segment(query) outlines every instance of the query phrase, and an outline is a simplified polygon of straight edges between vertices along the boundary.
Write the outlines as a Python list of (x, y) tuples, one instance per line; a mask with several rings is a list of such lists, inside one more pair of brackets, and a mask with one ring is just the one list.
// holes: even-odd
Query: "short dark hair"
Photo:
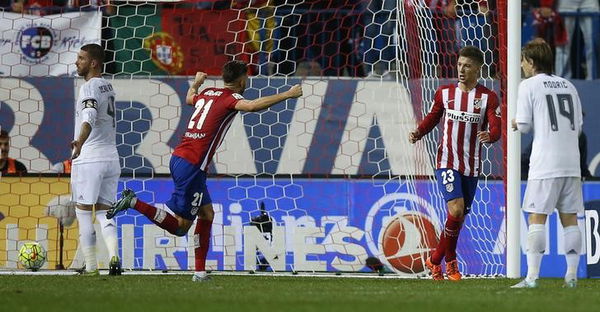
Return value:
[(97, 44), (87, 44), (83, 46), (80, 49), (87, 52), (91, 59), (98, 61), (100, 65), (103, 64), (105, 57), (105, 53), (103, 47)]
[(462, 48), (461, 48), (459, 52), (459, 56), (465, 57), (470, 59), (481, 65), (484, 63), (484, 55), (482, 51), (478, 48), (474, 46), (466, 46)]
[(223, 67), (222, 70), (222, 77), (225, 83), (231, 83), (235, 81), (242, 76), (247, 74), (248, 68), (247, 64), (242, 61), (235, 60), (227, 62)]
[(8, 138), (9, 138), (9, 135), (7, 131), (5, 130), (0, 130), (0, 137), (1, 139)]
[(521, 55), (524, 58), (532, 61), (536, 71), (542, 73), (549, 74), (553, 74), (553, 60), (554, 58), (552, 50), (550, 46), (543, 38), (537, 38), (530, 41), (523, 47)]

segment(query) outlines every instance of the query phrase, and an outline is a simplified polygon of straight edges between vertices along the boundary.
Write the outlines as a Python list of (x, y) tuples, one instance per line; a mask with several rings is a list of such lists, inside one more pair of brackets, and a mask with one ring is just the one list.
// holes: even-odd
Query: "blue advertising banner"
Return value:
[[(379, 258), (389, 269), (404, 275), (423, 273), (423, 258), (433, 248), (445, 217), (443, 212), (434, 208), (432, 204), (439, 200), (437, 196), (415, 195), (408, 192), (409, 188), (432, 188), (432, 182), (423, 181), (412, 184), (402, 181), (388, 182), (384, 185), (375, 185), (372, 180), (314, 179), (244, 179), (221, 178), (210, 180), (208, 185), (216, 212), (208, 261), (209, 268), (219, 270), (257, 270), (256, 251), (267, 260), (274, 271), (370, 271), (365, 265), (366, 258), (372, 256)], [(155, 226), (144, 216), (130, 209), (126, 214), (117, 216), (121, 251), (126, 267), (150, 269), (193, 269), (193, 253), (188, 253), (187, 248), (192, 245), (193, 226), (187, 237), (175, 237)], [(483, 204), (484, 192), (478, 192), (473, 210), (466, 220), (459, 242), (458, 257), (462, 271), (466, 274), (486, 275), (505, 274), (505, 230), (503, 205), (494, 201)], [(541, 267), (541, 277), (560, 277), (564, 275), (565, 265), (561, 228), (555, 215), (551, 215), (548, 225), (548, 247)], [(140, 199), (151, 202), (164, 203), (169, 199), (172, 186), (170, 179), (155, 179), (143, 182), (129, 181), (126, 186), (140, 192)], [(251, 219), (261, 215), (260, 206), (262, 202), (272, 221), (273, 229), (271, 233), (261, 233), (255, 225), (251, 225)], [(598, 198), (600, 183), (590, 182), (583, 187), (586, 202)], [(489, 184), (491, 194), (502, 191), (502, 182), (493, 182)], [(527, 233), (524, 215), (520, 242), (524, 247)], [(585, 256), (582, 256), (579, 277), (586, 277)], [(523, 250), (522, 266), (524, 275), (526, 271), (526, 261)], [(583, 229), (583, 217), (579, 222)]]

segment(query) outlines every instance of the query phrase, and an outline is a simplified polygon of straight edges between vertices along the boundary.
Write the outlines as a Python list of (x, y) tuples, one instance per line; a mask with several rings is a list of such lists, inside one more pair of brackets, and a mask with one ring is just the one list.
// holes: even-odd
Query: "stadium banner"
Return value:
[[(416, 120), (411, 101), (404, 86), (391, 81), (372, 81), (365, 79), (330, 80), (262, 78), (251, 78), (249, 84), (253, 88), (243, 95), (249, 99), (272, 94), (286, 85), (301, 83), (305, 85), (303, 98), (276, 105), (263, 114), (238, 114), (209, 172), (229, 174), (265, 172), (271, 174), (354, 174), (371, 175), (389, 170), (396, 174), (413, 174), (415, 169), (400, 164), (416, 164), (414, 151), (409, 151), (384, 147), (402, 146), (398, 140), (406, 140), (406, 135), (398, 132), (402, 129), (414, 129)], [(47, 172), (54, 164), (70, 158), (69, 143), (72, 139), (74, 114), (73, 105), (65, 105), (74, 102), (82, 80), (69, 77), (54, 78), (29, 77), (21, 79), (4, 77), (0, 82), (0, 126), (11, 133), (11, 157), (22, 160), (30, 172)], [(136, 173), (168, 173), (168, 163), (171, 151), (178, 144), (193, 107), (184, 104), (190, 81), (185, 77), (151, 79), (139, 77), (131, 79), (116, 79), (112, 81), (117, 94), (117, 144), (127, 173), (136, 167)], [(600, 95), (596, 81), (573, 81), (579, 92), (587, 116), (600, 116), (600, 106), (592, 105)], [(593, 176), (600, 176), (600, 140), (588, 139), (588, 164)], [(600, 133), (600, 124), (585, 119), (584, 133)], [(491, 159), (501, 159), (501, 144), (493, 144), (490, 152), (496, 154)], [(203, 86), (223, 86), (220, 80), (208, 79)], [(504, 172), (500, 166), (492, 166), (492, 174), (500, 176)], [(523, 147), (527, 146), (530, 135), (523, 135)], [(30, 97), (33, 101), (17, 101), (19, 97)], [(352, 155), (345, 154), (341, 151), (351, 151)], [(333, 168), (347, 168), (342, 171)]]
[[(423, 272), (422, 253), (432, 250), (430, 245), (440, 233), (442, 216), (437, 215), (432, 205), (435, 198), (428, 196), (420, 197), (409, 193), (405, 181), (392, 181), (378, 186), (371, 180), (327, 179), (271, 179), (218, 178), (209, 180), (208, 185), (216, 212), (212, 232), (211, 248), (209, 252), (207, 266), (213, 270), (257, 270), (257, 259), (269, 264), (267, 270), (282, 271), (370, 271), (365, 265), (366, 257), (376, 256), (391, 270), (404, 275)], [(6, 217), (0, 224), (0, 268), (14, 268), (17, 249), (25, 240), (38, 240), (49, 252), (47, 268), (56, 264), (58, 243), (57, 219), (46, 215), (58, 208), (68, 191), (68, 178), (16, 178), (4, 177), (0, 182), (0, 210)], [(159, 228), (134, 210), (117, 216), (120, 250), (124, 267), (155, 270), (193, 270), (193, 225), (186, 237), (176, 237)], [(476, 215), (465, 218), (470, 230), (461, 232), (458, 253), (461, 270), (466, 274), (488, 274), (483, 263), (494, 263), (501, 274), (505, 273), (504, 228), (503, 208), (493, 202), (484, 209), (490, 212), (489, 218), (482, 219)], [(562, 245), (562, 229), (554, 213), (548, 221), (548, 246), (541, 270), (541, 277), (561, 277), (564, 273), (564, 251)], [(173, 183), (167, 178), (156, 178), (151, 180), (127, 182), (127, 187), (141, 192), (139, 197), (163, 208), (170, 195)], [(77, 252), (77, 223), (65, 228), (64, 265), (76, 268), (83, 264), (81, 252)], [(584, 201), (589, 202), (595, 200), (600, 192), (600, 182), (585, 182), (584, 187)], [(107, 266), (108, 254), (99, 234), (97, 244), (101, 268)], [(270, 231), (251, 223), (263, 214), (260, 207), (263, 202), (267, 217), (262, 217), (263, 225), (270, 223)], [(490, 193), (500, 193), (503, 187), (502, 182), (490, 182)], [(578, 276), (586, 277), (586, 257), (582, 256)], [(527, 233), (525, 219), (523, 214), (521, 245), (525, 246)], [(522, 249), (522, 273), (526, 272), (525, 253)], [(418, 181), (416, 187), (426, 186), (432, 182)], [(583, 229), (585, 221), (582, 216), (578, 222)], [(487, 195), (477, 193), (476, 201)]]
[(0, 76), (18, 77), (23, 76), (76, 76), (76, 71), (75, 63), (79, 49), (82, 45), (93, 43), (100, 43), (101, 35), (101, 23), (102, 15), (100, 11), (77, 12), (40, 16), (0, 11), (0, 31), (3, 35), (0, 39), (0, 53), (3, 57), (0, 63)]
[(587, 253), (587, 273), (589, 277), (600, 277), (600, 199), (597, 198), (597, 200), (586, 202), (585, 218), (586, 226), (586, 233), (585, 237)]

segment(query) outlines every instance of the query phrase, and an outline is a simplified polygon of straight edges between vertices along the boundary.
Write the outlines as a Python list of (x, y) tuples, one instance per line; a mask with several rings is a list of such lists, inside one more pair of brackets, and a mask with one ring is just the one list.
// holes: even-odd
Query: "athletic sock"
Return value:
[(105, 243), (109, 253), (109, 259), (111, 259), (115, 256), (119, 257), (118, 256), (118, 247), (117, 228), (114, 219), (107, 219), (106, 216), (107, 210), (96, 210), (96, 218), (100, 225)]
[(528, 267), (526, 279), (530, 281), (538, 280), (539, 276), (539, 272), (542, 258), (545, 251), (546, 245), (546, 229), (545, 224), (530, 224), (529, 227), (527, 239), (527, 263)]
[(86, 268), (88, 272), (97, 270), (96, 247), (96, 236), (94, 228), (92, 222), (92, 211), (84, 210), (76, 208), (76, 216), (78, 221), (79, 237), (80, 244), (84, 257)]
[(457, 218), (449, 214), (448, 215), (448, 219), (446, 223), (445, 230), (446, 241), (445, 258), (445, 262), (450, 262), (456, 259), (457, 256), (456, 253), (457, 244), (461, 229), (464, 221), (464, 217), (460, 218)]
[(143, 214), (150, 219), (153, 223), (166, 230), (170, 233), (176, 235), (180, 236), (178, 220), (173, 216), (166, 211), (161, 209), (157, 209), (157, 208), (139, 200), (137, 200), (133, 208)]
[(209, 246), (211, 235), (212, 220), (197, 219), (197, 221), (194, 233), (195, 253), (195, 272), (205, 271), (205, 267), (207, 254)]
[(568, 226), (563, 229), (564, 240), (565, 254), (567, 265), (567, 269), (566, 273), (565, 278), (569, 279), (577, 277), (577, 271), (579, 263), (581, 248), (582, 241), (581, 232), (578, 226)]

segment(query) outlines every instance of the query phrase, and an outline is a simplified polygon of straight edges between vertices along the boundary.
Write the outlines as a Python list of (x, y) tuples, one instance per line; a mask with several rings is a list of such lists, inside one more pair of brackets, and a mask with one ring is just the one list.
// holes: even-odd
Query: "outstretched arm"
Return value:
[(260, 111), (264, 109), (268, 108), (277, 103), (291, 98), (299, 98), (302, 94), (302, 86), (298, 84), (293, 86), (288, 90), (284, 92), (273, 95), (268, 96), (259, 98), (254, 100), (241, 100), (236, 103), (235, 109), (240, 111), (253, 112)]

